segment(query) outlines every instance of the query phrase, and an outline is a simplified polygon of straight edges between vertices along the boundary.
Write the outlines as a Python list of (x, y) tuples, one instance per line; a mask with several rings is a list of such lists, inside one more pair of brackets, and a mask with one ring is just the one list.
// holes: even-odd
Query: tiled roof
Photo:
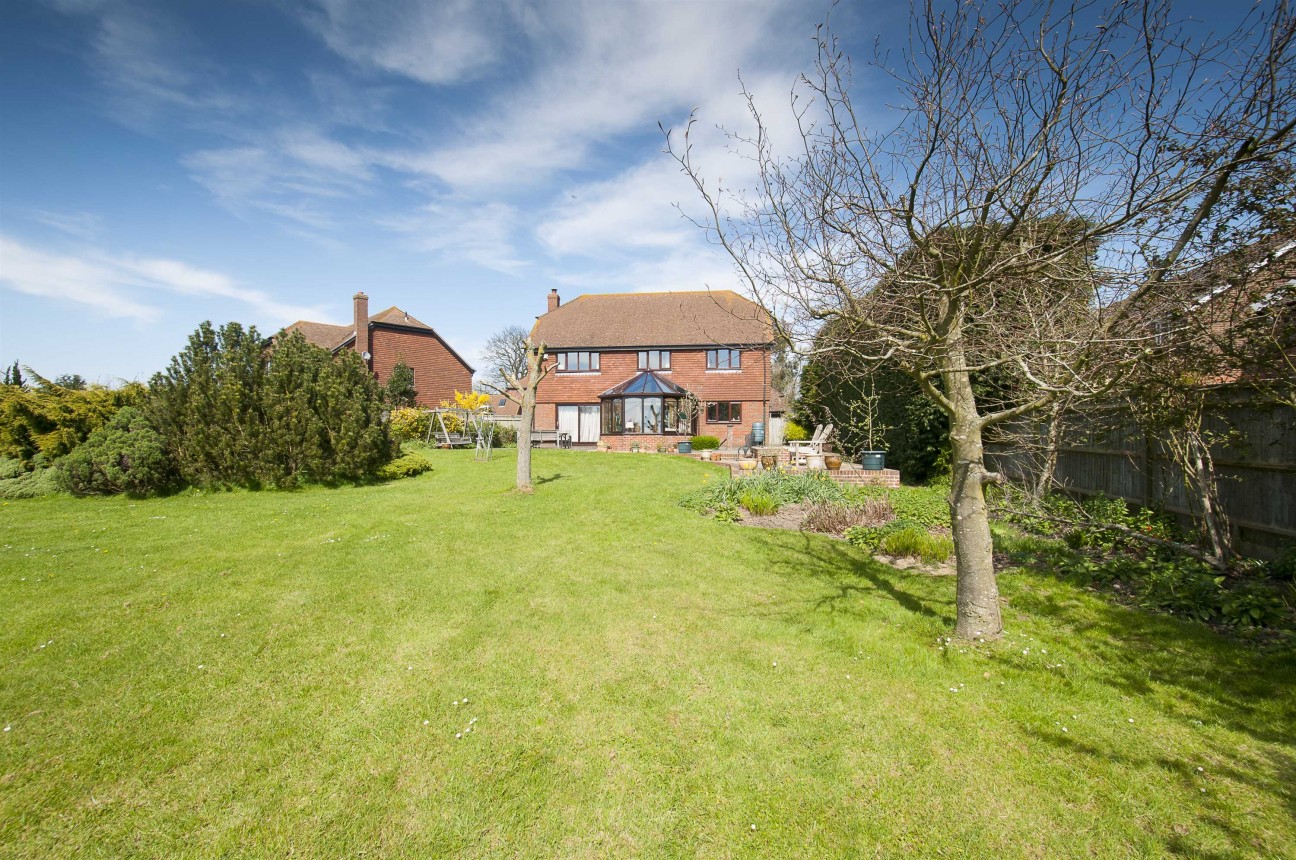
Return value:
[(354, 328), (350, 326), (341, 326), (309, 321), (300, 320), (285, 327), (285, 332), (299, 331), (309, 343), (331, 350), (335, 350), (354, 338)]
[(686, 346), (767, 344), (773, 341), (773, 327), (769, 316), (759, 305), (731, 290), (712, 291), (603, 294), (582, 295), (538, 318), (531, 336), (549, 348)]
[(600, 394), (600, 398), (612, 398), (625, 395), (670, 396), (681, 396), (688, 394), (686, 390), (651, 371), (643, 371), (637, 375)]
[[(355, 335), (354, 327), (350, 325), (342, 326), (310, 321), (300, 320), (285, 327), (285, 331), (300, 331), (308, 342), (330, 350), (336, 350), (352, 341)], [(430, 326), (412, 317), (395, 305), (376, 314), (370, 315), (368, 322), (417, 328), (433, 331)]]

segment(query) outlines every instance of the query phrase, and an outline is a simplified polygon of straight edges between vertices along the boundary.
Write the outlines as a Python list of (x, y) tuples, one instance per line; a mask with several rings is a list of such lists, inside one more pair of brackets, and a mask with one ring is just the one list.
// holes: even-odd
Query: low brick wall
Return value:
[[(901, 483), (899, 471), (894, 469), (872, 470), (864, 470), (857, 467), (844, 467), (838, 470), (819, 470), (842, 485), (872, 485), (888, 487), (899, 487)], [(756, 473), (752, 470), (743, 470), (740, 465), (740, 461), (725, 459), (720, 464), (727, 466), (735, 476)], [(804, 474), (809, 471), (806, 467), (796, 466), (781, 463), (778, 468), (788, 474)]]

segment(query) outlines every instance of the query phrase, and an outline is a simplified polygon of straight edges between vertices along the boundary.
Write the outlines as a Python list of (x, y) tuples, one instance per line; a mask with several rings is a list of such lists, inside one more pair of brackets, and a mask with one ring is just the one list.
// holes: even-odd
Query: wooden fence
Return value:
[[(1290, 407), (1253, 405), (1237, 398), (1220, 398), (1213, 405), (1206, 424), (1220, 436), (1231, 429), (1227, 439), (1211, 449), (1219, 482), (1219, 503), (1228, 519), (1238, 551), (1248, 555), (1268, 559), (1296, 541), (1296, 415)], [(1162, 509), (1186, 517), (1199, 516), (1199, 507), (1186, 490), (1182, 471), (1168, 456), (1164, 445), (1143, 435), (1131, 418), (1117, 414), (1100, 421), (1091, 416), (1079, 416), (1069, 422), (1058, 455), (1055, 478), (1068, 491), (1084, 495), (1103, 494)], [(996, 444), (987, 446), (987, 464), (1023, 481), (1037, 475), (1039, 457), (1029, 446)], [(1043, 426), (1015, 427), (1017, 433), (1026, 430), (1039, 440), (1044, 430)]]

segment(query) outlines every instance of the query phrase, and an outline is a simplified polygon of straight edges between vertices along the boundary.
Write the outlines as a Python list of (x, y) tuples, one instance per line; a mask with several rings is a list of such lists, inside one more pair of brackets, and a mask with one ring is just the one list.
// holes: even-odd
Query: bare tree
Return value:
[(517, 434), (517, 452), (516, 489), (529, 494), (533, 489), (531, 470), (532, 436), (535, 415), (536, 393), (541, 382), (552, 369), (552, 365), (546, 363), (546, 351), (543, 343), (533, 343), (528, 335), (523, 341), (524, 373), (516, 373), (511, 370), (502, 370), (504, 388), (496, 390), (511, 391), (508, 396), (515, 397), (520, 405), (520, 421)]
[[(866, 107), (851, 100), (852, 66), (825, 25), (818, 32), (818, 61), (792, 89), (791, 108), (801, 139), (793, 156), (776, 153), (769, 126), (747, 93), (756, 132), (732, 140), (760, 169), (755, 189), (740, 195), (708, 179), (695, 159), (690, 127), (667, 145), (707, 205), (702, 225), (733, 259), (748, 287), (780, 322), (781, 334), (804, 351), (826, 348), (901, 367), (948, 416), (953, 459), (951, 521), (957, 556), (957, 633), (964, 637), (997, 637), (1002, 628), (984, 487), (1001, 477), (984, 466), (983, 434), (1065, 397), (1081, 400), (1106, 394), (1121, 384), (1150, 343), (1136, 313), (1208, 255), (1229, 193), (1263, 165), (1292, 155), (1296, 92), (1295, 24), (1287, 0), (1250, 10), (1231, 34), (1195, 38), (1190, 24), (1175, 21), (1171, 2), (1053, 3), (954, 4), (942, 12), (930, 1), (914, 5), (909, 44), (896, 66), (881, 54), (871, 64), (891, 79), (896, 92)], [(991, 369), (1011, 370), (1026, 393), (1013, 403), (985, 403), (976, 396), (972, 378)], [(844, 320), (841, 337), (826, 346), (814, 336), (831, 320)]]
[(482, 385), (493, 390), (510, 387), (507, 381), (510, 376), (516, 379), (527, 375), (527, 354), (528, 332), (520, 326), (512, 325), (504, 328), (492, 335), (487, 341), (480, 355), (487, 365), (486, 374), (482, 381)]

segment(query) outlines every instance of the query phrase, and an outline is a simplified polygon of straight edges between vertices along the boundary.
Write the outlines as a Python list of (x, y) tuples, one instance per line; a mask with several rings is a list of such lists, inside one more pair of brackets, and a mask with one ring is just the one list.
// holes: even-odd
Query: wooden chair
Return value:
[(805, 465), (805, 455), (811, 453), (818, 453), (822, 451), (822, 442), (825, 432), (825, 425), (817, 425), (811, 439), (805, 440), (789, 441), (784, 448), (789, 452), (792, 465)]

